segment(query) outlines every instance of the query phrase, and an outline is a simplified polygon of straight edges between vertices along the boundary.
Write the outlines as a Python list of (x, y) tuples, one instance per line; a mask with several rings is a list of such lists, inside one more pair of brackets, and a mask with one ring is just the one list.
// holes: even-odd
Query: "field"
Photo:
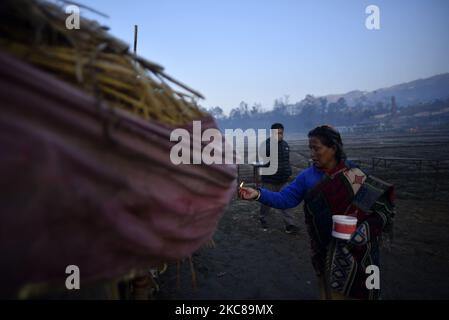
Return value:
[[(412, 134), (379, 133), (359, 136), (343, 135), (347, 157), (360, 161), (362, 169), (382, 179), (395, 184), (397, 194), (394, 242), (381, 249), (381, 287), (383, 299), (449, 299), (449, 161), (442, 161), (437, 168), (424, 161), (420, 167), (415, 163), (393, 162), (385, 168), (383, 162), (373, 169), (372, 157), (401, 157), (449, 160), (449, 132), (417, 132)], [(258, 218), (259, 203), (247, 202), (234, 198), (225, 213), (214, 236), (215, 248), (205, 248), (195, 253), (193, 257), (197, 286), (193, 285), (191, 270), (188, 261), (181, 263), (178, 274), (176, 265), (170, 264), (166, 273), (161, 276), (158, 299), (319, 299), (318, 290), (309, 255), (309, 243), (305, 228), (302, 204), (294, 209), (301, 231), (296, 235), (289, 235), (284, 232), (282, 219), (278, 210), (272, 209), (268, 222), (270, 227), (266, 232), (259, 227)], [(291, 147), (291, 160), (294, 176), (308, 166), (308, 148), (306, 139), (289, 139), (288, 134), (286, 139)], [(252, 173), (250, 166), (241, 166), (240, 178), (251, 183)]]

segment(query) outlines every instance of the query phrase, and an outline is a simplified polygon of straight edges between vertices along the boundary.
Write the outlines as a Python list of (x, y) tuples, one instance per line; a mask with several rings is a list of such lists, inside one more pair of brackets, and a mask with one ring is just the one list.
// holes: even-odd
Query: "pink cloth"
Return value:
[[(119, 110), (112, 111), (104, 104), (74, 87), (46, 73), (0, 52), (0, 254), (0, 295), (12, 296), (25, 284), (46, 283), (64, 286), (67, 266), (73, 264), (80, 268), (81, 283), (120, 276), (134, 269), (169, 260), (179, 259), (188, 256), (211, 238), (222, 215), (236, 188), (236, 165), (173, 165), (169, 158), (170, 148), (176, 143), (169, 140), (172, 128), (153, 122), (149, 122)], [(217, 127), (212, 118), (204, 118), (202, 122), (202, 129)]]

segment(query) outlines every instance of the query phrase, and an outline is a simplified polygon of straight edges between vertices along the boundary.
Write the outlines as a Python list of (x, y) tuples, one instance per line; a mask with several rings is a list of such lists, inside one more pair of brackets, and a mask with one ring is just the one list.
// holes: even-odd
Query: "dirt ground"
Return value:
[[(397, 162), (386, 168), (381, 166), (372, 169), (372, 157), (379, 156), (410, 157), (432, 159), (449, 159), (449, 132), (424, 132), (413, 134), (379, 134), (367, 136), (343, 136), (347, 156), (361, 161), (361, 167), (370, 173), (395, 184), (397, 193), (395, 228), (395, 234), (392, 246), (381, 248), (381, 287), (383, 299), (449, 299), (449, 161), (443, 163), (437, 170), (424, 163), (421, 170), (414, 164)], [(176, 264), (170, 264), (166, 273), (161, 276), (158, 299), (319, 299), (315, 275), (310, 261), (308, 237), (305, 230), (302, 204), (294, 209), (300, 229), (297, 235), (285, 234), (280, 211), (273, 209), (268, 219), (269, 229), (263, 232), (258, 221), (259, 203), (247, 202), (234, 198), (222, 218), (214, 236), (215, 248), (203, 248), (193, 255), (197, 287), (193, 286), (191, 269), (187, 259), (182, 263), (178, 274)], [(291, 147), (291, 161), (295, 176), (308, 165), (308, 153), (307, 140), (288, 140)], [(239, 178), (251, 183), (251, 169), (242, 165)]]

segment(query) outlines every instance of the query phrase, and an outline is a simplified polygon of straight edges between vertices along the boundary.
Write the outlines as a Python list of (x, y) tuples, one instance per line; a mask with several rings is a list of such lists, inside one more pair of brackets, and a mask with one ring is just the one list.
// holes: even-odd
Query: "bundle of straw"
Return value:
[[(0, 4), (0, 49), (51, 73), (63, 80), (70, 82), (100, 99), (106, 100), (110, 106), (124, 109), (134, 113), (145, 119), (151, 119), (169, 125), (181, 125), (206, 116), (196, 104), (197, 98), (204, 98), (198, 93), (164, 73), (163, 67), (130, 53), (128, 46), (108, 33), (106, 28), (93, 21), (81, 17), (80, 29), (68, 30), (65, 23), (68, 16), (64, 10), (65, 1), (60, 5), (40, 0), (3, 0)], [(171, 89), (176, 84), (177, 89)]]

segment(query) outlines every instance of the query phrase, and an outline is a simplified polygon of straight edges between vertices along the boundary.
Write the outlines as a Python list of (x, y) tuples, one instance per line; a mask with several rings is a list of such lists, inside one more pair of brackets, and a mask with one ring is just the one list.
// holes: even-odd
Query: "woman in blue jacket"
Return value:
[[(340, 134), (330, 126), (324, 125), (311, 130), (308, 135), (313, 165), (300, 173), (293, 182), (278, 192), (273, 192), (263, 188), (255, 189), (243, 186), (238, 193), (243, 200), (256, 200), (268, 206), (280, 209), (286, 209), (295, 207), (304, 201), (305, 222), (311, 243), (312, 261), (320, 286), (321, 299), (378, 299), (380, 294), (380, 288), (367, 285), (367, 266), (379, 267), (379, 244), (382, 231), (391, 230), (394, 213), (394, 193), (393, 186), (366, 173), (346, 159)], [(357, 218), (357, 228), (349, 240), (341, 240), (332, 237), (332, 215), (349, 215)]]

